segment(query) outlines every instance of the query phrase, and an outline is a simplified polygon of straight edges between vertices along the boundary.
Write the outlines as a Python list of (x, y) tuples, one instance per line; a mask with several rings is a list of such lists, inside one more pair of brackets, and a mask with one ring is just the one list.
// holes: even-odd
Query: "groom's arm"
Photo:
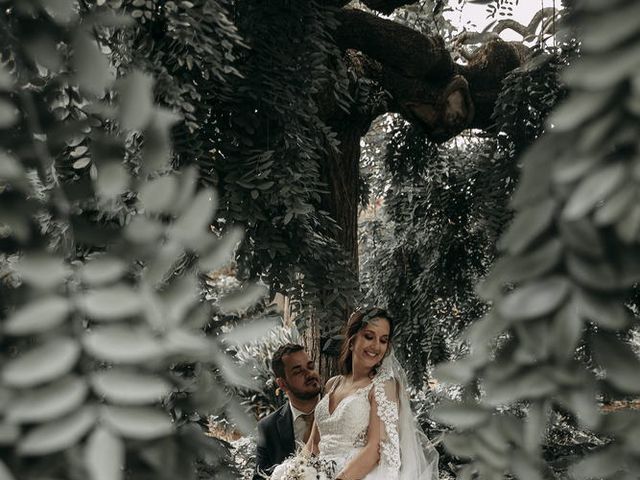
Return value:
[(256, 470), (253, 477), (253, 480), (262, 480), (265, 478), (259, 474), (270, 474), (273, 466), (269, 454), (267, 437), (264, 422), (258, 422), (258, 431), (256, 447)]

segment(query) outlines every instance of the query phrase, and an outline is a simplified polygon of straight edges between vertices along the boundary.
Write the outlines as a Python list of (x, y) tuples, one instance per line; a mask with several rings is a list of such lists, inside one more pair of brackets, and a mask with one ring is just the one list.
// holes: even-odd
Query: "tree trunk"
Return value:
[[(423, 130), (433, 141), (444, 142), (467, 128), (485, 128), (490, 125), (493, 106), (500, 90), (502, 79), (512, 70), (522, 65), (527, 55), (527, 48), (498, 40), (492, 40), (471, 54), (466, 65), (455, 64), (442, 39), (439, 35), (425, 35), (392, 21), (360, 10), (342, 9), (336, 14), (339, 24), (335, 32), (336, 43), (345, 53), (345, 61), (350, 69), (357, 77), (370, 79), (391, 95), (390, 101), (375, 107), (366, 115), (356, 110), (345, 115), (332, 100), (332, 93), (318, 103), (323, 112), (322, 117), (337, 133), (340, 144), (339, 153), (329, 155), (323, 168), (323, 174), (329, 190), (324, 207), (336, 222), (335, 238), (350, 263), (354, 276), (358, 277), (358, 219), (360, 139), (364, 136), (375, 117), (386, 112), (396, 112)], [(316, 316), (309, 323), (305, 338), (306, 348), (316, 360), (321, 376), (326, 379), (336, 373), (335, 357), (322, 352), (327, 338), (322, 338), (319, 320)], [(378, 11), (392, 10), (399, 5), (414, 3), (414, 0), (364, 0), (365, 4)], [(348, 305), (337, 321), (344, 326), (354, 305)], [(343, 6), (347, 0), (325, 0), (335, 6)]]
[[(359, 176), (360, 141), (370, 125), (370, 119), (351, 116), (347, 119), (343, 118), (334, 122), (332, 126), (338, 137), (340, 144), (339, 152), (328, 157), (323, 172), (331, 194), (327, 195), (325, 208), (331, 213), (332, 218), (336, 221), (335, 238), (350, 262), (352, 271), (357, 278), (359, 267), (358, 250)], [(325, 380), (337, 374), (337, 359), (335, 345), (331, 352), (322, 351), (328, 338), (322, 338), (318, 316), (313, 316), (310, 320), (304, 336), (305, 348), (315, 359), (321, 378)], [(335, 319), (341, 326), (345, 324), (355, 305), (348, 305), (341, 313), (340, 318)]]

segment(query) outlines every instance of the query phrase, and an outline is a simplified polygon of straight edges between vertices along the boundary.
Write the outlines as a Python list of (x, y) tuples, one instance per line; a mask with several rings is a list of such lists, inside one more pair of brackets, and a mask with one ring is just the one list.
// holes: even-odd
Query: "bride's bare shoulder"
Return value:
[(342, 377), (342, 375), (337, 375), (328, 379), (325, 385), (325, 391), (327, 391), (335, 385)]

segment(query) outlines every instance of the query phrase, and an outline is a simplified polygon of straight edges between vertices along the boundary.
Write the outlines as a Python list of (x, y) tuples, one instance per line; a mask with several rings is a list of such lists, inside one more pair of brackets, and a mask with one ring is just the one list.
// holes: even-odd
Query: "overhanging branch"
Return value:
[(424, 35), (410, 28), (389, 20), (384, 19), (360, 10), (346, 9), (338, 12), (337, 16), (341, 23), (336, 32), (336, 41), (343, 50), (355, 49), (382, 63), (388, 68), (394, 68), (398, 73), (407, 77), (423, 79), (440, 79), (449, 77), (453, 74), (454, 66), (452, 58), (447, 50), (441, 37), (437, 35), (430, 36)]
[(391, 13), (396, 9), (402, 6), (417, 3), (419, 0), (361, 0), (367, 7), (373, 10), (387, 15)]

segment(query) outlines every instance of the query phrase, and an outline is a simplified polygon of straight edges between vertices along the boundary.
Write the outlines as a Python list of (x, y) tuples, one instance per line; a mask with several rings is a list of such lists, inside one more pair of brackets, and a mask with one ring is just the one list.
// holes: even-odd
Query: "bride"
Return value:
[[(394, 327), (393, 320), (384, 310), (377, 308), (355, 311), (347, 322), (345, 338), (339, 359), (339, 366), (343, 374), (330, 379), (326, 384), (325, 395), (316, 406), (314, 426), (303, 453), (311, 453), (336, 464), (337, 480), (438, 480), (437, 453), (423, 434), (411, 411), (408, 397), (406, 375), (390, 350)], [(285, 480), (283, 472), (286, 468), (286, 462), (273, 471), (271, 480)]]

